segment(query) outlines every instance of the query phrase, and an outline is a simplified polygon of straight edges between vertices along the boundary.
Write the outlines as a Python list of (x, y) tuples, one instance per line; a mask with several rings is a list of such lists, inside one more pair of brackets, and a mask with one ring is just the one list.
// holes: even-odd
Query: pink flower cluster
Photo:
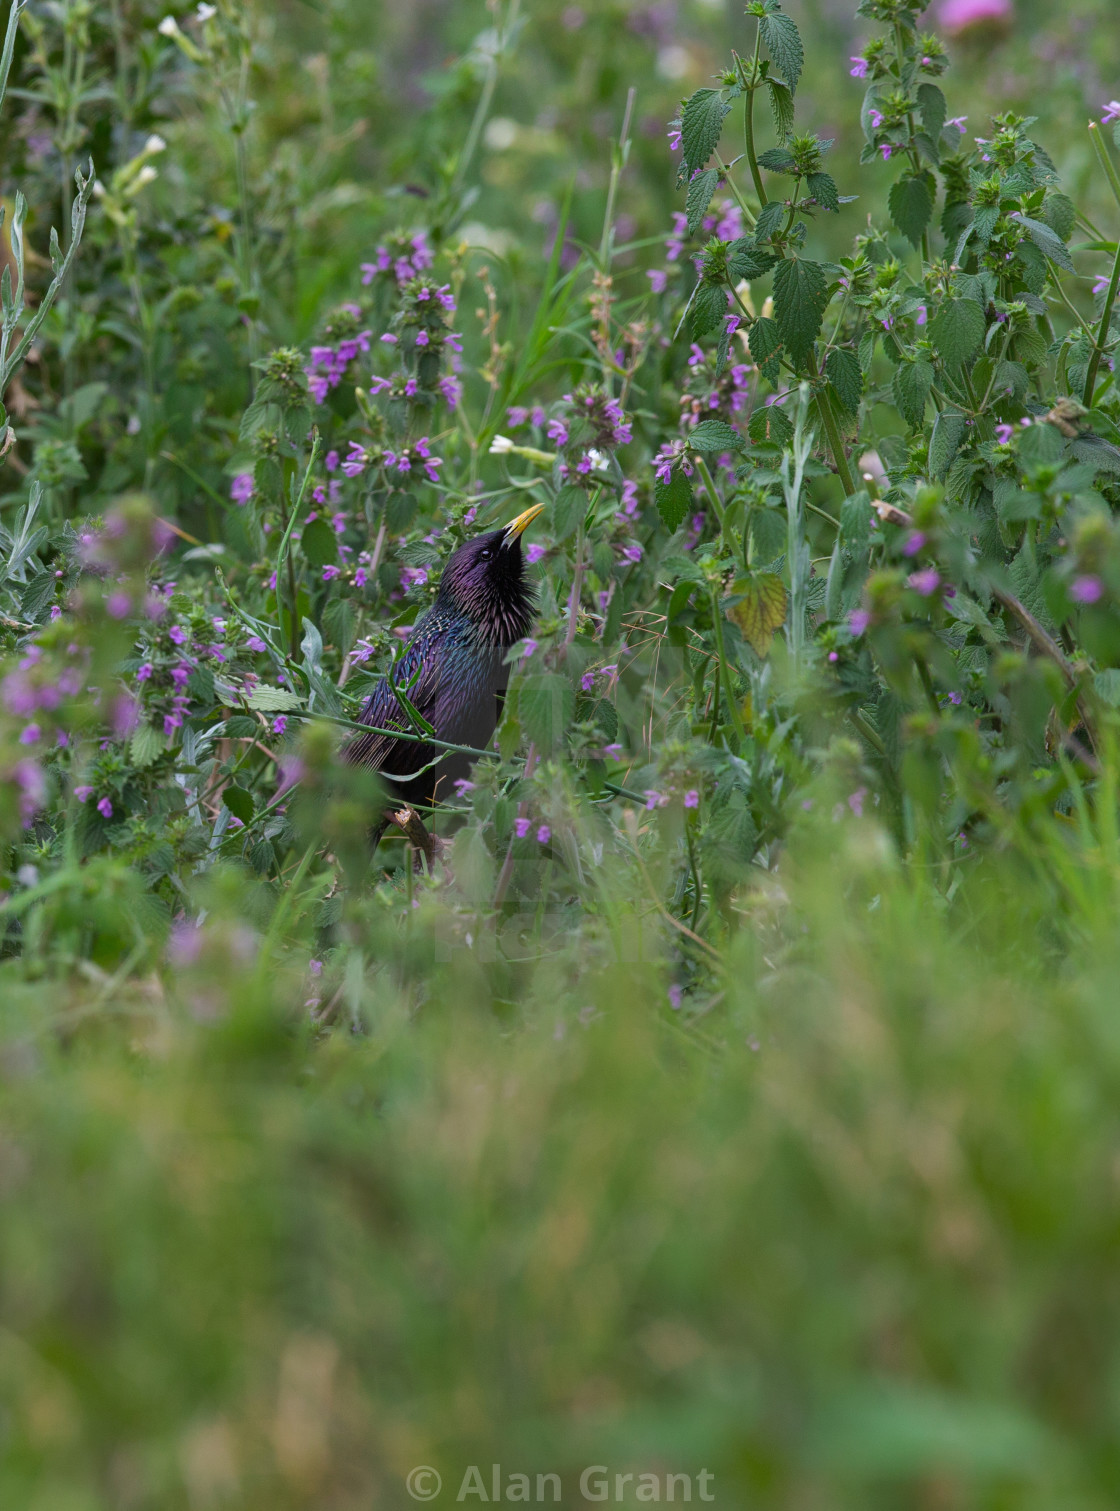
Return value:
[(374, 261), (361, 264), (362, 284), (369, 286), (378, 274), (392, 274), (399, 286), (404, 286), (434, 264), (434, 255), (427, 241), (426, 234), (422, 231), (411, 238), (399, 238), (395, 251), (384, 245), (379, 245), (375, 251)]
[(309, 365), (305, 369), (311, 394), (317, 403), (323, 403), (329, 392), (340, 384), (350, 363), (361, 353), (369, 352), (371, 344), (371, 331), (363, 330), (355, 336), (343, 339), (335, 346), (323, 345), (311, 346)]

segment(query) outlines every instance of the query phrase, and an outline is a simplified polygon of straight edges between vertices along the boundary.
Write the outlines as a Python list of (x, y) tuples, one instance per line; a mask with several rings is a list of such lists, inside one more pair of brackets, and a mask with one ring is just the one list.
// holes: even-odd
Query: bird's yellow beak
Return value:
[(536, 503), (512, 520), (506, 528), (504, 536), (504, 543), (508, 543), (521, 536), (528, 526), (543, 512), (546, 507), (544, 503)]

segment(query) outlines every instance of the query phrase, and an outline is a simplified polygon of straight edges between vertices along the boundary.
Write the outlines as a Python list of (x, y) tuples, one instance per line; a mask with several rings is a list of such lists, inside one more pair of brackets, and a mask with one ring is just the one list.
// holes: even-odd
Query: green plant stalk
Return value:
[(520, 6), (520, 0), (511, 0), (505, 20), (500, 29), (497, 44), (491, 56), (485, 81), (467, 135), (463, 150), (458, 160), (448, 192), (448, 200), (452, 202), (461, 188), (476, 151), (492, 102), (509, 36), (515, 22)]
[[(824, 427), (836, 468), (845, 492), (845, 497), (850, 497), (856, 490), (844, 449), (842, 439), (831, 408), (827, 393), (822, 390), (816, 395), (816, 406)], [(808, 360), (808, 369), (811, 376), (818, 381), (821, 375), (814, 354), (811, 350)]]
[(1096, 122), (1090, 122), (1089, 127), (1090, 138), (1096, 155), (1104, 171), (1111, 190), (1119, 208), (1120, 206), (1120, 179)]
[(27, 0), (12, 0), (9, 13), (2, 51), (0, 51), (0, 107), (3, 103), (9, 71), (14, 53), (14, 47), (21, 12), (27, 4)]
[(693, 452), (692, 457), (696, 468), (704, 483), (706, 493), (719, 523), (721, 535), (725, 532), (725, 514), (719, 499), (714, 480), (703, 456), (698, 452)]
[(756, 24), (756, 35), (750, 82), (744, 79), (741, 60), (738, 60), (740, 77), (745, 89), (744, 126), (745, 151), (752, 177), (761, 208), (768, 202), (756, 156), (753, 116), (753, 103), (759, 64), (761, 32), (761, 24), (759, 20)]
[(718, 590), (714, 587), (711, 591), (711, 610), (713, 617), (719, 663), (718, 670), (731, 718), (736, 730), (740, 750), (745, 740), (745, 733), (737, 703), (732, 689), (723, 633), (723, 619), (719, 601)]
[[(1118, 243), (1093, 350), (1087, 372), (1083, 396), (1083, 402), (1086, 408), (1092, 408), (1096, 379), (1107, 341), (1111, 320), (1111, 316), (1120, 282), (1120, 243)], [(1120, 182), (1106, 145), (1095, 122), (1089, 128), (1095, 153), (1104, 170), (1111, 189), (1120, 207)]]
[(305, 496), (310, 477), (321, 446), (321, 438), (316, 430), (313, 440), (311, 453), (298, 494), (288, 519), (278, 552), (276, 569), (277, 599), (279, 604), (279, 585), (286, 558), (287, 564), (290, 596), (291, 636), (290, 655), (294, 661), (299, 646), (296, 610), (296, 600), (294, 566), (289, 549), (290, 539)]

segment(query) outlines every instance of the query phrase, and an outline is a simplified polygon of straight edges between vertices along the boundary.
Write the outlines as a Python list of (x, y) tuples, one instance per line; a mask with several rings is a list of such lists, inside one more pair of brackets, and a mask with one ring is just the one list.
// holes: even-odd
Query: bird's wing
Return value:
[[(421, 622), (389, 674), (420, 715), (429, 722), (433, 722), (440, 675), (441, 649), (437, 627)], [(409, 776), (434, 759), (435, 749), (423, 742), (396, 739), (388, 734), (356, 735), (346, 748), (345, 757), (350, 763), (366, 765), (392, 776)], [(413, 733), (409, 720), (390, 686), (388, 676), (376, 683), (359, 716), (358, 722), (386, 729)], [(419, 674), (411, 688), (407, 686), (419, 667)]]

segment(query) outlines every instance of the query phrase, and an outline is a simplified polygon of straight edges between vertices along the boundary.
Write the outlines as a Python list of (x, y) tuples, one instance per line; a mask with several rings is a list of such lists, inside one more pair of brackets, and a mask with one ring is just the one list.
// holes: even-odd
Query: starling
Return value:
[[(359, 715), (359, 722), (386, 729), (410, 730), (409, 719), (389, 682), (389, 677), (441, 740), (485, 749), (497, 725), (508, 680), (507, 652), (529, 630), (535, 605), (533, 589), (525, 576), (520, 536), (545, 507), (538, 502), (504, 527), (469, 540), (455, 551), (445, 566), (434, 605), (417, 621), (404, 650), (389, 672), (375, 687)], [(449, 796), (458, 780), (468, 777), (472, 757), (453, 751), (441, 757), (433, 745), (372, 733), (356, 736), (343, 753), (347, 761), (377, 769), (395, 799), (409, 805), (429, 806)]]

